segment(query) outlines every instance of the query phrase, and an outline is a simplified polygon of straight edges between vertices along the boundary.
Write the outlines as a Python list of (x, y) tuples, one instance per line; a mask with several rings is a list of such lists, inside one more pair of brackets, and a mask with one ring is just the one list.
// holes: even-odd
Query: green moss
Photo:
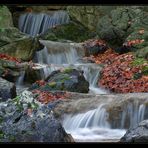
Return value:
[(73, 22), (73, 21), (67, 24), (59, 25), (57, 27), (49, 29), (48, 32), (40, 37), (41, 39), (50, 40), (56, 41), (61, 40), (69, 40), (77, 42), (81, 42), (90, 38), (94, 37), (95, 35), (96, 34), (92, 32), (87, 28), (78, 22)]
[(142, 69), (142, 71), (143, 75), (144, 75), (148, 76), (148, 66), (144, 66)]
[(0, 138), (1, 140), (4, 136), (4, 134), (2, 130), (0, 130)]
[(71, 68), (68, 68), (64, 69), (63, 73), (68, 73), (68, 74), (72, 72), (74, 70)]
[(15, 142), (16, 140), (16, 139), (14, 135), (10, 135), (9, 138), (10, 142)]
[(52, 88), (55, 88), (56, 86), (56, 82), (51, 82), (47, 84)]
[(147, 61), (143, 58), (136, 58), (132, 63), (133, 66), (137, 66), (141, 65), (145, 63), (147, 63)]

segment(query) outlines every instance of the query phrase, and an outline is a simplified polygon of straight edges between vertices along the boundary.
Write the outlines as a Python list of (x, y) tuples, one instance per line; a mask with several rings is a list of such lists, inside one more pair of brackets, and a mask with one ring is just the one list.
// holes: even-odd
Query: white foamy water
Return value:
[(108, 123), (107, 119), (108, 115), (104, 107), (105, 104), (101, 104), (97, 109), (91, 110), (87, 112), (72, 116), (73, 115), (68, 115), (64, 118), (63, 125), (63, 126), (68, 134), (69, 132), (75, 140), (75, 141), (80, 142), (101, 142), (105, 141), (110, 142), (115, 141), (119, 141), (120, 138), (125, 134), (126, 130), (124, 129), (113, 129), (109, 128), (112, 126)]
[(99, 128), (81, 128), (74, 130), (66, 130), (67, 133), (70, 133), (76, 142), (118, 142), (123, 135), (125, 134), (126, 130), (122, 129), (123, 130), (119, 129), (113, 129), (105, 128), (101, 128), (97, 127)]

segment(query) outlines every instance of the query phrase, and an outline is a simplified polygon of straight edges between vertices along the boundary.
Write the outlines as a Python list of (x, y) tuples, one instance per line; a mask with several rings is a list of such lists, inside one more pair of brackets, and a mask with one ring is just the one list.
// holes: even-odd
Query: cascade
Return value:
[(64, 24), (69, 22), (69, 18), (68, 14), (64, 11), (60, 10), (62, 11), (55, 11), (52, 15), (52, 13), (48, 15), (49, 14), (41, 13), (26, 13), (20, 16), (19, 20), (19, 24), (18, 25), (20, 30), (25, 33), (30, 34), (32, 36), (36, 36), (38, 34), (44, 33), (46, 31), (50, 28), (51, 28), (57, 25)]

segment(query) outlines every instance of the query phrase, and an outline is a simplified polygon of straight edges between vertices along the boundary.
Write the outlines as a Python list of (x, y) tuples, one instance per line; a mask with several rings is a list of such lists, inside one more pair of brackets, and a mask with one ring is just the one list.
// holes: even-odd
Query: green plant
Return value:
[(147, 63), (147, 61), (143, 58), (136, 58), (132, 63), (133, 66), (137, 66), (141, 65), (145, 63)]

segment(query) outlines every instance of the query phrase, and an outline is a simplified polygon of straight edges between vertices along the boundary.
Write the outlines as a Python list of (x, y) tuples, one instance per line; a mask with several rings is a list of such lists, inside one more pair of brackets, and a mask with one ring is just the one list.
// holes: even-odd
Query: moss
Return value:
[(92, 32), (90, 32), (90, 30), (78, 22), (75, 22), (73, 21), (68, 24), (59, 25), (54, 28), (49, 29), (48, 32), (43, 35), (41, 35), (41, 39), (50, 40), (56, 41), (61, 40), (69, 40), (77, 42), (81, 42), (90, 38), (94, 37), (96, 34)]
[(4, 134), (2, 130), (0, 130), (0, 138), (1, 140), (4, 136)]
[(74, 70), (71, 68), (68, 68), (64, 69), (63, 73), (68, 73), (68, 74), (72, 72)]
[(10, 135), (9, 138), (10, 142), (15, 142), (16, 140), (16, 139), (14, 135)]
[(143, 75), (144, 75), (148, 76), (148, 66), (144, 66), (142, 69), (142, 71)]
[(145, 63), (147, 63), (147, 61), (143, 58), (136, 58), (132, 63), (133, 66), (137, 66), (141, 65)]
[(52, 88), (55, 88), (56, 86), (56, 82), (51, 82), (47, 84)]
[[(139, 73), (135, 73), (134, 75), (134, 79), (138, 79), (139, 78), (143, 75), (148, 75), (148, 66), (146, 65), (147, 66), (143, 66), (141, 71), (143, 72)], [(132, 66), (139, 66), (145, 64), (143, 63), (147, 63), (148, 65), (148, 62), (143, 58), (137, 58), (132, 62)]]

